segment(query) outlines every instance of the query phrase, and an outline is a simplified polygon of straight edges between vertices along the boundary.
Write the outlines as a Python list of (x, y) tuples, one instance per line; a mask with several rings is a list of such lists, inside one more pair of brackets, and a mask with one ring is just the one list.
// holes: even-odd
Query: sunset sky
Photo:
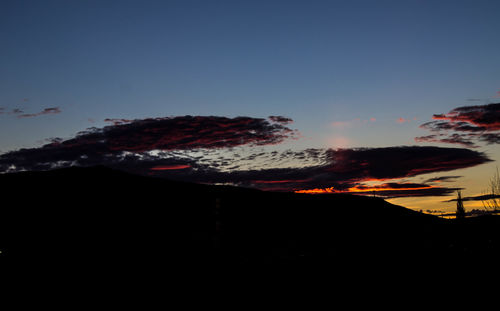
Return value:
[[(289, 191), (327, 189), (331, 192), (350, 192), (380, 194), (391, 202), (418, 210), (453, 211), (455, 191), (460, 188), (465, 198), (484, 194), (500, 158), (500, 103), (500, 78), (499, 1), (472, 0), (412, 1), (292, 1), (189, 1), (105, 1), (45, 1), (3, 0), (0, 4), (0, 172), (48, 169), (58, 167), (101, 164), (142, 174), (205, 183), (230, 184), (267, 190)], [(465, 209), (482, 208), (481, 201), (465, 201)]]

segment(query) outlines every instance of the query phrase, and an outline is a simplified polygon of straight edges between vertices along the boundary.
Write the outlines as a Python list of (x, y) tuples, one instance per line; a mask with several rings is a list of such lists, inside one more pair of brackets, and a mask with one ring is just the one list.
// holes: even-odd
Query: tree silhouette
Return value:
[(499, 171), (497, 166), (496, 171), (496, 172), (490, 181), (489, 189), (487, 191), (486, 196), (489, 197), (489, 198), (482, 201), (483, 205), (486, 209), (491, 209), (496, 212), (500, 210), (500, 176)]
[(465, 218), (465, 211), (462, 198), (461, 196), (461, 192), (459, 189), (457, 192), (457, 204), (456, 217), (457, 219), (461, 219)]

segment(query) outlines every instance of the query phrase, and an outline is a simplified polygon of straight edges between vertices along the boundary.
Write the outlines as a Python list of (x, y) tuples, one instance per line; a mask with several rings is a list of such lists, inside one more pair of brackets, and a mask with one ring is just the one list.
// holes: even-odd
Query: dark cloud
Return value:
[[(482, 195), (465, 197), (462, 198), (462, 201), (485, 201), (495, 199), (499, 199), (500, 197), (500, 195), (488, 194), (484, 194), (486, 195)], [(457, 201), (456, 197), (455, 199), (453, 199), (445, 201), (446, 202), (455, 202)]]
[(183, 150), (225, 148), (246, 145), (254, 146), (278, 144), (286, 139), (294, 136), (296, 132), (279, 123), (272, 123), (264, 119), (245, 117), (230, 118), (222, 117), (183, 116), (183, 117), (135, 120), (127, 123), (110, 125), (101, 129), (91, 128), (79, 133), (73, 138), (65, 140), (55, 138), (49, 143), (39, 148), (23, 149), (5, 154), (0, 157), (0, 170), (4, 171), (11, 167), (28, 170), (37, 169), (45, 169), (67, 163), (78, 165), (89, 165), (101, 162), (112, 162), (124, 152), (142, 153), (153, 150)]
[(479, 140), (487, 143), (488, 144), (500, 144), (500, 133), (484, 133), (486, 134), (482, 134), (479, 136)]
[(355, 176), (363, 176), (376, 179), (398, 178), (403, 177), (409, 177), (427, 173), (453, 170), (477, 165), (490, 161), (485, 154), (466, 149), (458, 148), (443, 148), (426, 146), (422, 147), (416, 146), (403, 146), (399, 147), (347, 149), (332, 150), (330, 155), (334, 164), (330, 169), (333, 173), (342, 174), (349, 174)]
[[(70, 139), (54, 139), (39, 148), (22, 149), (0, 155), (0, 172), (24, 170), (45, 170), (59, 167), (103, 165), (136, 173), (192, 182), (218, 184), (228, 184), (274, 191), (291, 191), (316, 188), (333, 188), (340, 191), (359, 190), (369, 181), (384, 181), (416, 176), (423, 174), (448, 171), (474, 166), (490, 161), (485, 154), (470, 149), (409, 146), (379, 148), (290, 150), (269, 152), (257, 146), (274, 145), (294, 136), (296, 132), (278, 122), (255, 118), (244, 117), (230, 118), (209, 116), (205, 117), (184, 116), (171, 118), (161, 118), (118, 122), (100, 129), (92, 127)], [(377, 193), (385, 197), (433, 195), (445, 195), (456, 189), (406, 183), (402, 185), (384, 182), (385, 190), (379, 188)], [(236, 150), (240, 145), (248, 148)]]
[(439, 176), (441, 177), (437, 177), (431, 178), (426, 180), (425, 183), (437, 183), (446, 182), (450, 182), (455, 181), (453, 180), (463, 177), (461, 176)]
[(232, 118), (209, 116), (186, 116), (182, 117), (135, 120), (127, 123), (104, 127), (102, 130), (92, 130), (76, 138), (86, 145), (89, 138), (92, 143), (97, 140), (101, 141), (111, 150), (139, 152), (158, 149), (163, 150), (209, 148), (224, 148), (245, 145), (267, 145), (278, 144), (289, 138), (294, 136), (295, 132), (281, 124), (271, 123), (264, 119), (245, 117)]
[(420, 126), (422, 128), (438, 134), (418, 137), (414, 139), (418, 142), (434, 142), (458, 144), (468, 147), (477, 147), (476, 142), (484, 142), (488, 144), (496, 144), (500, 143), (500, 103), (496, 103), (485, 105), (460, 107), (453, 110), (446, 114), (436, 114), (432, 116), (435, 121), (425, 123)]
[(429, 130), (433, 132), (447, 131), (448, 130), (466, 132), (482, 132), (488, 129), (485, 127), (479, 126), (475, 126), (465, 122), (459, 121), (461, 122), (438, 121), (432, 121), (423, 124), (419, 127), (421, 128)]
[(449, 195), (462, 188), (457, 188), (437, 187), (426, 184), (410, 183), (392, 183), (388, 183), (372, 186), (361, 185), (349, 188), (347, 192), (371, 195), (378, 195), (386, 198), (409, 197), (436, 196), (444, 196)]
[(37, 117), (37, 116), (49, 114), (57, 114), (61, 113), (61, 111), (59, 107), (54, 107), (50, 108), (46, 108), (40, 112), (32, 114), (20, 114), (24, 112), (20, 110), (13, 113), (19, 114), (18, 117), (19, 118)]
[(134, 120), (126, 119), (113, 119), (107, 118), (103, 121), (106, 122), (108, 122), (114, 124), (114, 125), (118, 125), (132, 122)]
[[(210, 183), (226, 183), (241, 186), (258, 188), (263, 190), (290, 191), (332, 188), (341, 192), (357, 192), (363, 195), (362, 189), (357, 187), (363, 187), (363, 183), (369, 181), (396, 179), (415, 176), (428, 173), (446, 171), (473, 166), (490, 161), (484, 154), (467, 149), (428, 147), (402, 146), (404, 147), (325, 150), (321, 153), (314, 149), (314, 153), (322, 159), (323, 164), (301, 167), (257, 169), (234, 171), (220, 171), (212, 168), (196, 170), (190, 177), (199, 182)], [(430, 195), (439, 196), (449, 194), (458, 189), (418, 184), (405, 184), (387, 183), (380, 186), (387, 188), (383, 191), (377, 188), (377, 195), (388, 197), (405, 196), (419, 196)], [(300, 157), (302, 152), (288, 152), (282, 153), (290, 157)], [(157, 172), (158, 176), (170, 177), (169, 172)]]
[[(282, 153), (278, 153), (270, 158), (279, 160), (286, 156), (291, 161), (299, 162), (304, 153), (316, 157), (315, 162), (320, 164), (296, 167), (273, 168), (272, 160), (259, 168), (234, 170), (239, 166), (240, 157), (207, 160), (203, 155), (191, 156), (173, 151), (163, 151), (155, 154), (122, 152), (108, 153), (108, 149), (97, 144), (90, 153), (87, 145), (68, 144), (63, 141), (33, 149), (25, 149), (5, 154), (0, 157), (0, 166), (4, 172), (13, 167), (19, 169), (40, 170), (73, 165), (104, 165), (136, 173), (185, 181), (216, 184), (228, 184), (274, 191), (294, 191), (303, 189), (326, 188), (332, 187), (337, 190), (364, 194), (368, 192), (364, 183), (368, 181), (387, 180), (415, 176), (426, 173), (439, 172), (474, 166), (490, 160), (483, 154), (469, 149), (409, 146), (403, 147), (326, 150), (312, 149), (296, 152), (288, 150)], [(445, 195), (453, 192), (456, 188), (435, 187), (421, 184), (409, 184), (385, 183), (375, 190), (377, 195), (387, 197), (436, 195)], [(260, 152), (247, 157), (251, 160), (269, 156)], [(232, 170), (227, 170), (227, 166), (232, 166)], [(206, 156), (213, 156), (208, 151)]]
[(414, 138), (416, 142), (426, 142), (445, 143), (456, 144), (471, 148), (476, 148), (477, 146), (473, 141), (470, 134), (459, 134), (455, 133), (450, 135), (441, 134), (435, 135), (430, 135), (418, 137)]
[(293, 122), (293, 120), (289, 118), (281, 116), (270, 116), (269, 119), (274, 122), (282, 124), (289, 124)]
[(492, 104), (476, 106), (467, 106), (456, 108), (451, 111), (447, 114), (438, 114), (433, 116), (433, 119), (440, 120), (444, 120), (454, 122), (465, 122), (477, 127), (483, 127), (489, 130), (500, 130), (500, 103), (492, 103)]

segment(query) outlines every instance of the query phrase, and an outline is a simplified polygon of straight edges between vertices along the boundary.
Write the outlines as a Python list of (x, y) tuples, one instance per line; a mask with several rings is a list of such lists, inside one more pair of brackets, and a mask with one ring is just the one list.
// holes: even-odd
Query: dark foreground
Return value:
[(494, 262), (500, 253), (500, 219), (496, 216), (476, 217), (459, 222), (435, 217), (390, 204), (381, 199), (346, 195), (317, 195), (268, 193), (247, 189), (189, 184), (132, 175), (100, 167), (63, 169), (49, 172), (35, 172), (1, 175), (0, 182), (4, 200), (0, 208), (0, 263), (3, 274), (28, 277), (39, 275), (65, 279), (69, 282), (82, 279), (107, 280), (119, 283), (125, 279), (154, 279), (163, 280), (178, 276), (187, 278), (209, 272), (215, 275), (226, 272), (275, 270), (302, 271), (335, 271), (340, 274), (378, 270), (401, 272), (419, 267), (442, 270), (452, 266), (466, 266), (484, 262)]

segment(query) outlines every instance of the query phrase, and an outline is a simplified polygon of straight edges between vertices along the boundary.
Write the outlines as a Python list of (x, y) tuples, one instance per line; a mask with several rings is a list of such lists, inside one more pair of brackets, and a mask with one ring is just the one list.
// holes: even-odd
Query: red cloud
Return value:
[(234, 147), (244, 145), (267, 145), (278, 144), (286, 139), (294, 136), (295, 132), (281, 124), (272, 124), (264, 119), (245, 117), (232, 118), (209, 116), (210, 117), (199, 116), (195, 117), (187, 116), (183, 117), (137, 120), (124, 124), (119, 124), (106, 127), (101, 131), (89, 134), (89, 136), (102, 136), (110, 150), (118, 150), (139, 152), (158, 149), (163, 150)]
[(418, 137), (414, 140), (418, 142), (434, 142), (458, 144), (469, 147), (476, 147), (475, 142), (485, 142), (488, 144), (495, 144), (500, 143), (500, 103), (476, 106), (466, 106), (457, 108), (452, 110), (446, 114), (436, 114), (432, 116), (435, 121), (424, 123), (420, 127), (436, 133), (440, 133), (439, 136), (433, 135)]
[(495, 131), (500, 130), (500, 103), (493, 104), (484, 105), (476, 106), (467, 106), (456, 108), (446, 114), (438, 114), (433, 116), (433, 119), (438, 120), (445, 120), (451, 122), (463, 122), (468, 123), (473, 126), (480, 127), (487, 131)]
[(176, 165), (170, 165), (156, 166), (151, 168), (151, 170), (156, 171), (174, 170), (179, 170), (186, 169), (191, 167), (191, 165), (187, 165), (180, 164)]

